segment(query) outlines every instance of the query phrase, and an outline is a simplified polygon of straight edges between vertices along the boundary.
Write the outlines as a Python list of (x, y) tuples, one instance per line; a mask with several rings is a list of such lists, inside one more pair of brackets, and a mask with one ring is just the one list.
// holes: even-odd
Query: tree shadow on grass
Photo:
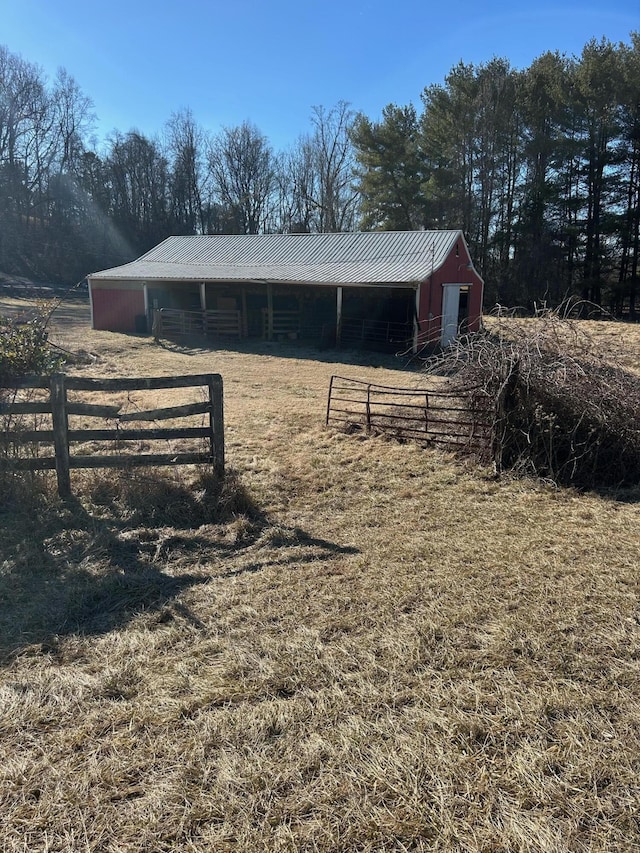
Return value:
[[(62, 501), (48, 494), (19, 496), (0, 504), (0, 662), (7, 662), (30, 647), (45, 652), (56, 647), (59, 637), (100, 635), (122, 627), (142, 612), (163, 612), (170, 604), (182, 612), (181, 593), (195, 586), (276, 564), (302, 563), (329, 558), (337, 553), (353, 553), (356, 549), (313, 538), (300, 529), (272, 525), (243, 487), (232, 470), (223, 481), (207, 474), (187, 484), (148, 472), (140, 476), (96, 476), (94, 485), (80, 496)], [(265, 544), (271, 556), (251, 563), (247, 568), (234, 570), (235, 559), (245, 551)]]
[[(4, 541), (4, 559), (0, 564), (0, 659), (11, 658), (27, 646), (37, 643), (50, 644), (51, 638), (75, 634), (101, 634), (125, 625), (136, 613), (157, 609), (189, 587), (208, 581), (206, 575), (186, 569), (172, 573), (166, 569), (166, 560), (156, 561), (149, 552), (150, 537), (136, 541), (135, 535), (128, 539), (126, 526), (117, 520), (96, 516), (87, 511), (79, 501), (70, 501), (62, 506), (41, 509), (37, 517), (26, 518), (14, 512), (9, 523), (4, 515), (0, 513), (0, 533)], [(189, 548), (197, 548), (197, 542), (188, 541)]]
[(353, 546), (343, 546), (321, 538), (311, 536), (298, 527), (285, 527), (278, 525), (266, 531), (263, 539), (268, 549), (277, 549), (276, 553), (237, 568), (225, 569), (217, 576), (232, 577), (254, 573), (269, 567), (276, 566), (283, 568), (290, 565), (299, 565), (303, 563), (321, 563), (332, 559), (338, 555), (349, 555), (359, 553), (359, 549)]

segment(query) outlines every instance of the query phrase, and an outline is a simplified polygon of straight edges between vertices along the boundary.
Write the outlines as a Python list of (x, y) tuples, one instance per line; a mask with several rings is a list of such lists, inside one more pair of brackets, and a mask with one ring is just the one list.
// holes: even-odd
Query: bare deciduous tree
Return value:
[(355, 159), (354, 149), (350, 137), (350, 132), (355, 116), (348, 103), (340, 100), (336, 106), (328, 110), (321, 106), (314, 107), (312, 113), (312, 122), (314, 130), (310, 140), (313, 160), (317, 174), (312, 201), (318, 215), (318, 230), (322, 232), (350, 231), (355, 225), (359, 197), (358, 190), (354, 187)]
[(209, 149), (208, 161), (213, 192), (226, 217), (226, 230), (239, 233), (254, 234), (265, 232), (271, 214), (275, 187), (275, 162), (273, 153), (266, 137), (251, 123), (245, 121), (241, 126), (225, 128), (214, 139)]
[(279, 157), (277, 172), (278, 200), (278, 230), (288, 233), (308, 233), (318, 231), (318, 212), (313, 200), (316, 194), (317, 184), (317, 172), (312, 143), (308, 136), (301, 136), (293, 148)]
[(188, 234), (204, 233), (206, 229), (203, 197), (206, 193), (204, 159), (205, 133), (196, 123), (191, 110), (186, 109), (172, 114), (165, 126), (167, 155), (170, 162), (170, 178), (172, 225), (175, 233)]
[(106, 159), (106, 165), (111, 193), (111, 206), (110, 213), (118, 227), (124, 231), (138, 251), (145, 250), (169, 234), (168, 200), (168, 172), (167, 163), (158, 143), (137, 131), (131, 131), (125, 135), (117, 133), (112, 137), (110, 150)]

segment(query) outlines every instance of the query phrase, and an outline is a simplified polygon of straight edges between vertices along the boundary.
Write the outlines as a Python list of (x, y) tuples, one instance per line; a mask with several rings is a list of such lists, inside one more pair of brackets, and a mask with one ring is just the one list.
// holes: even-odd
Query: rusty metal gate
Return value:
[(397, 439), (443, 445), (450, 449), (461, 450), (484, 456), (491, 453), (495, 411), (488, 395), (479, 387), (459, 389), (433, 388), (408, 389), (381, 385), (335, 375), (331, 377), (328, 396), (326, 424), (347, 430), (362, 430), (367, 432), (389, 434)]

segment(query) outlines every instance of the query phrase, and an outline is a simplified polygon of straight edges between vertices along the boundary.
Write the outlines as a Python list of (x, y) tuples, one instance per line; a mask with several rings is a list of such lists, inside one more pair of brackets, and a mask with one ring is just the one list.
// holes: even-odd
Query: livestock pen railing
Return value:
[(403, 350), (410, 348), (412, 344), (413, 329), (411, 324), (382, 320), (376, 320), (369, 318), (344, 318), (341, 324), (339, 344), (344, 347), (370, 347), (374, 348), (381, 347)]
[[(301, 331), (301, 320), (299, 311), (291, 310), (275, 310), (272, 312), (271, 331), (271, 335), (276, 337), (281, 336), (293, 338), (298, 337)], [(268, 338), (270, 333), (269, 324), (269, 313), (267, 309), (262, 309), (262, 330), (264, 338)]]
[(451, 390), (432, 388), (407, 389), (380, 385), (335, 375), (331, 377), (327, 403), (326, 424), (346, 429), (357, 429), (388, 434), (400, 439), (409, 439), (419, 442), (445, 445), (450, 448), (486, 455), (491, 451), (495, 413), (489, 399), (479, 387)]
[(163, 308), (154, 310), (152, 329), (155, 338), (194, 335), (203, 335), (215, 337), (221, 337), (240, 338), (242, 333), (241, 311), (235, 310), (199, 310), (189, 311)]
[[(59, 494), (66, 497), (71, 493), (70, 470), (82, 468), (122, 468), (146, 466), (190, 464), (211, 464), (219, 475), (224, 472), (223, 382), (220, 374), (210, 374), (149, 378), (94, 379), (56, 374), (50, 377), (26, 377), (8, 386), (0, 386), (0, 468), (19, 471), (56, 470)], [(123, 411), (122, 404), (108, 404), (69, 399), (68, 392), (103, 393), (146, 391), (198, 387), (206, 389), (205, 400), (180, 405), (140, 410)], [(205, 441), (205, 451), (169, 449), (162, 452), (140, 452), (151, 442), (172, 441), (177, 439)], [(204, 416), (205, 425), (169, 427), (130, 427), (137, 422), (156, 422), (198, 416)], [(94, 442), (110, 443), (110, 454), (70, 454), (70, 444), (86, 444)], [(105, 428), (69, 428), (69, 416), (82, 416), (86, 419), (99, 419), (110, 424)], [(53, 446), (53, 455), (40, 456), (40, 445)], [(25, 428), (28, 415), (38, 419), (33, 428)], [(131, 442), (139, 442), (135, 452), (131, 452)]]

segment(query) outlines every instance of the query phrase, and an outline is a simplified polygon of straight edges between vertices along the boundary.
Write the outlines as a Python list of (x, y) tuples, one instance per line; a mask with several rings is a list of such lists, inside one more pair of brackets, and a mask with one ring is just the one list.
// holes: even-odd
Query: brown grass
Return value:
[[(333, 372), (408, 386), (418, 377), (364, 364), (333, 364), (273, 346), (254, 352), (156, 347), (146, 338), (89, 332), (71, 316), (61, 336), (65, 346), (95, 352), (97, 361), (71, 369), (94, 376), (220, 371), (225, 379), (228, 461), (233, 475), (225, 488), (199, 472), (149, 477), (73, 472), (76, 500), (62, 505), (49, 481), (1, 506), (0, 615), (4, 664), (0, 677), (0, 849), (8, 851), (545, 851), (631, 851), (640, 849), (638, 505), (523, 481), (501, 480), (438, 452), (324, 430), (323, 417), (329, 375)], [(631, 328), (621, 330), (632, 354)]]

